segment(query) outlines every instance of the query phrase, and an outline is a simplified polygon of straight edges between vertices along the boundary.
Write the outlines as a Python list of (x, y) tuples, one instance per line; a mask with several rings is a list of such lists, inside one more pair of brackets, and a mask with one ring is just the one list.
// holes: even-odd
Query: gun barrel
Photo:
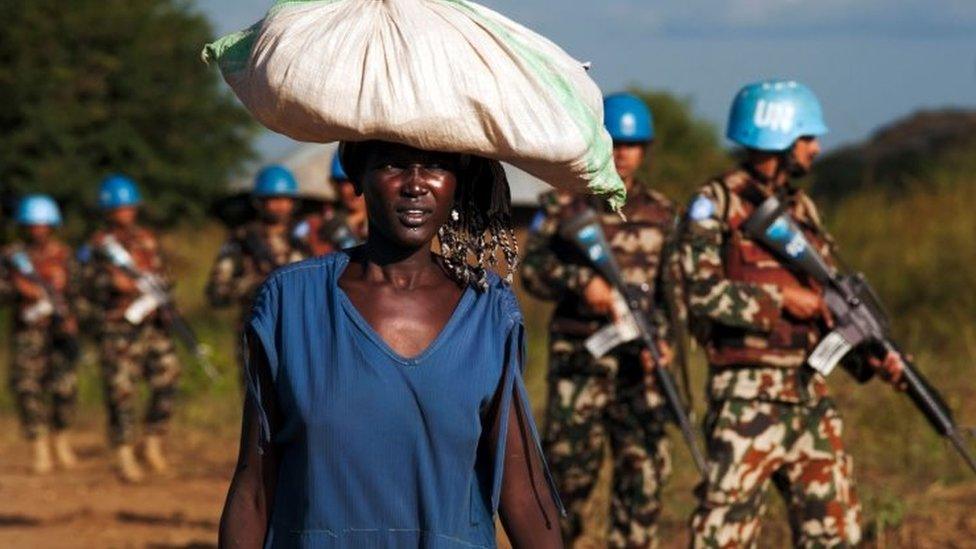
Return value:
[(573, 242), (602, 276), (626, 298), (627, 304), (636, 322), (645, 346), (651, 354), (655, 374), (658, 384), (696, 464), (703, 478), (707, 476), (707, 465), (703, 454), (699, 448), (689, 417), (684, 408), (673, 377), (664, 366), (657, 344), (656, 337), (649, 322), (642, 311), (640, 303), (628, 294), (621, 271), (611, 251), (596, 214), (592, 209), (587, 209), (562, 227), (561, 232), (569, 241)]
[(946, 436), (954, 446), (958, 453), (968, 465), (975, 474), (976, 472), (976, 458), (970, 453), (969, 449), (965, 444), (958, 430), (954, 430), (951, 432), (946, 434)]
[(219, 375), (216, 369), (209, 359), (207, 351), (187, 322), (173, 305), (166, 306), (166, 314), (170, 328), (176, 336), (193, 355), (200, 367), (211, 381), (218, 379)]
[(927, 419), (936, 432), (949, 440), (970, 468), (976, 473), (976, 459), (969, 450), (962, 437), (950, 409), (939, 394), (926, 379), (894, 344), (887, 342), (885, 349), (897, 352), (902, 356), (905, 367), (902, 374), (907, 385), (906, 391), (911, 400)]
[(699, 447), (690, 419), (682, 405), (674, 378), (663, 364), (663, 360), (655, 339), (646, 320), (642, 314), (635, 313), (643, 341), (651, 355), (656, 379), (672, 412), (675, 421), (682, 433), (696, 466), (703, 478), (707, 478), (707, 464), (703, 453)]

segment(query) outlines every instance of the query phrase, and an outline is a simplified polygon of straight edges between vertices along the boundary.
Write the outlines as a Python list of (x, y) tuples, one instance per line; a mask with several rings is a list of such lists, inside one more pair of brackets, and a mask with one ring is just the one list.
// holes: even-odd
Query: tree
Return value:
[(650, 173), (645, 172), (641, 176), (655, 188), (661, 190), (682, 206), (701, 185), (730, 166), (730, 157), (721, 146), (716, 130), (712, 124), (694, 115), (691, 101), (666, 92), (636, 89), (632, 91), (647, 103), (653, 114), (656, 137), (652, 152)]
[(146, 200), (146, 213), (152, 222), (166, 223), (202, 217), (209, 202), (224, 189), (226, 181), (253, 152), (250, 144), (257, 127), (218, 81), (218, 75), (202, 63), (198, 52), (213, 36), (208, 20), (179, 0), (1, 0), (0, 15), (5, 30), (0, 34), (0, 185), (16, 192), (48, 192), (60, 200), (75, 228), (80, 228), (77, 218), (94, 205), (97, 185), (103, 176), (118, 171), (138, 180)]

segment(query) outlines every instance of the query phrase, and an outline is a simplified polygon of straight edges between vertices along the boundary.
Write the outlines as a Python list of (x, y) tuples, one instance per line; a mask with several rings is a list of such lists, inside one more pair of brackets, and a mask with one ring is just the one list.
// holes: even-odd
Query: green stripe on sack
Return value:
[(591, 147), (586, 154), (585, 161), (587, 170), (595, 175), (588, 188), (596, 194), (605, 196), (614, 210), (619, 210), (625, 201), (626, 192), (620, 179), (612, 165), (612, 149), (608, 141), (602, 139), (603, 125), (602, 120), (596, 120), (585, 104), (579, 97), (574, 87), (561, 75), (550, 69), (549, 58), (523, 43), (505, 29), (479, 13), (464, 0), (434, 0), (444, 4), (448, 4), (461, 9), (471, 17), (503, 39), (522, 57), (538, 76), (551, 87), (559, 101), (567, 111)]
[(247, 29), (230, 34), (220, 38), (204, 47), (202, 54), (203, 61), (208, 64), (215, 61), (222, 72), (225, 76), (243, 70), (247, 64), (255, 41), (262, 22), (258, 22)]

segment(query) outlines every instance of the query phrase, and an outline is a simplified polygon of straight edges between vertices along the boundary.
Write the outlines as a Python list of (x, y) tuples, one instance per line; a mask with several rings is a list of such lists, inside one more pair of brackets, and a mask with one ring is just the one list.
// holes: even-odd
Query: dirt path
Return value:
[(126, 485), (118, 480), (111, 469), (111, 456), (100, 431), (94, 428), (79, 431), (76, 445), (81, 463), (77, 471), (59, 471), (47, 477), (33, 476), (29, 469), (29, 449), (16, 436), (15, 424), (10, 420), (0, 421), (4, 434), (0, 445), (0, 547), (85, 547), (116, 548), (129, 547), (182, 548), (215, 546), (217, 523), (236, 451), (236, 441), (226, 436), (215, 437), (203, 432), (176, 432), (169, 442), (174, 474), (150, 479), (143, 485)]
[[(75, 437), (81, 464), (76, 472), (59, 471), (47, 477), (33, 476), (29, 469), (29, 449), (19, 438), (14, 421), (8, 417), (0, 420), (0, 547), (80, 548), (202, 548), (215, 546), (219, 515), (237, 448), (236, 432), (215, 433), (201, 428), (189, 429), (177, 426), (168, 443), (174, 474), (151, 478), (143, 485), (125, 485), (117, 479), (111, 467), (111, 456), (96, 418), (89, 418)], [(897, 527), (872, 531), (870, 547), (976, 547), (976, 482), (949, 487), (933, 486), (905, 498), (903, 512)], [(662, 518), (662, 547), (686, 547), (687, 541), (684, 518), (667, 510)], [(788, 545), (788, 533), (780, 520), (766, 521), (762, 546), (775, 547)], [(594, 536), (581, 546), (589, 548), (603, 547), (603, 541)], [(604, 506), (607, 500), (597, 497), (593, 503)]]

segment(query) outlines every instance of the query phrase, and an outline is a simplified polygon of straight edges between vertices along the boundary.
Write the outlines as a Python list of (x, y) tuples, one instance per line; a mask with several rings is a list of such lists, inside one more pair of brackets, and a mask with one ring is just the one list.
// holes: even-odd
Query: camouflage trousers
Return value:
[(15, 396), (20, 422), (26, 436), (32, 439), (50, 430), (59, 431), (67, 428), (73, 414), (77, 390), (77, 377), (74, 364), (63, 347), (53, 336), (49, 328), (29, 327), (13, 331), (13, 359), (10, 371), (10, 387)]
[(715, 402), (706, 419), (705, 431), (709, 456), (709, 477), (706, 485), (699, 487), (700, 504), (692, 519), (694, 547), (706, 548), (755, 547), (760, 529), (760, 520), (765, 511), (765, 493), (771, 481), (786, 501), (794, 545), (798, 547), (851, 547), (860, 542), (860, 507), (854, 489), (851, 458), (845, 451), (841, 440), (843, 423), (832, 401), (825, 397), (817, 403), (801, 404), (733, 399)]
[(613, 473), (611, 496), (609, 547), (645, 547), (657, 545), (656, 522), (661, 509), (660, 498), (662, 486), (670, 471), (670, 455), (668, 442), (664, 435), (664, 416), (663, 401), (654, 388), (645, 383), (637, 351), (613, 353), (596, 360), (586, 351), (581, 340), (562, 338), (554, 334), (550, 350), (549, 390), (544, 439), (545, 451), (568, 514), (562, 525), (564, 539), (570, 544), (582, 535), (582, 511), (596, 483), (608, 443), (612, 455)]
[(122, 321), (106, 323), (101, 335), (100, 347), (103, 381), (108, 411), (109, 438), (114, 445), (133, 443), (135, 434), (138, 385), (140, 379), (144, 379), (149, 386), (150, 398), (145, 417), (146, 430), (152, 434), (162, 434), (165, 430), (173, 411), (181, 366), (172, 340), (164, 327), (152, 322), (137, 326)]

